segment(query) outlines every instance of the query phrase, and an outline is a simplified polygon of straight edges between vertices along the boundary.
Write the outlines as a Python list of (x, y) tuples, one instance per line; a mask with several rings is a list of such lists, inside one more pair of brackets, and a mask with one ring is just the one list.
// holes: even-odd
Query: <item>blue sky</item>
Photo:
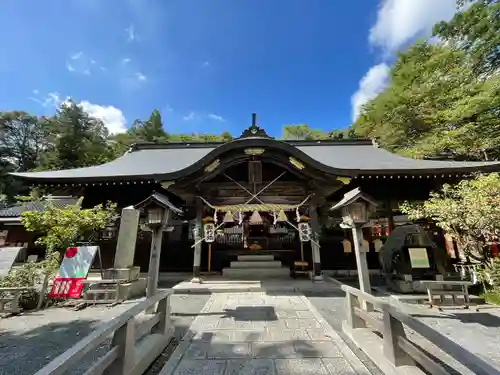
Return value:
[(216, 133), (226, 130), (237, 136), (249, 124), (252, 112), (257, 112), (259, 125), (277, 137), (283, 125), (305, 123), (314, 128), (328, 130), (350, 126), (360, 104), (371, 98), (387, 84), (389, 68), (395, 53), (418, 37), (427, 35), (435, 21), (451, 18), (455, 9), (455, 0), (367, 0), (349, 1), (327, 0), (168, 0), (3, 0), (0, 6), (0, 42), (4, 50), (0, 65), (0, 110), (23, 110), (36, 114), (52, 114), (58, 104), (67, 97), (81, 103), (88, 112), (103, 119), (112, 132), (122, 131), (137, 118), (145, 120), (154, 108), (160, 109), (166, 131)]

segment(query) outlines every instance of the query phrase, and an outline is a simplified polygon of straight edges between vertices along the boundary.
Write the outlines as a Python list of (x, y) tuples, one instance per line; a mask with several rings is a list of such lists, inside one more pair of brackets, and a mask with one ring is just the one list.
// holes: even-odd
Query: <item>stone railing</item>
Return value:
[(436, 375), (450, 375), (448, 369), (429, 355), (405, 333), (405, 327), (409, 330), (424, 338), (448, 355), (458, 367), (466, 367), (460, 370), (470, 371), (478, 375), (499, 375), (500, 371), (491, 364), (413, 317), (403, 312), (400, 308), (382, 299), (343, 284), (342, 289), (346, 294), (346, 310), (347, 315), (343, 325), (343, 330), (380, 368), (386, 375), (393, 374), (426, 374), (419, 368), (423, 368), (429, 373)]
[[(112, 336), (109, 350), (85, 371), (85, 375), (141, 375), (165, 349), (173, 337), (173, 328), (171, 322), (169, 298), (171, 291), (161, 291), (156, 295), (134, 306), (117, 317), (98, 326), (97, 329), (60, 355), (36, 373), (35, 375), (64, 375), (75, 365), (82, 361), (85, 355), (94, 351)], [(146, 314), (149, 318), (137, 323), (135, 317), (144, 311), (153, 307), (158, 303), (155, 314)]]

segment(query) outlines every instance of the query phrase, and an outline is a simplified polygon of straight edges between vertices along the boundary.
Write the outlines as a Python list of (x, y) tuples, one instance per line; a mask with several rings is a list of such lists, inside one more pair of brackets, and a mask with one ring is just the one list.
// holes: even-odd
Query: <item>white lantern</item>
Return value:
[(211, 243), (215, 241), (215, 225), (212, 223), (206, 223), (204, 226), (204, 234), (205, 240), (207, 243)]
[(150, 207), (148, 208), (147, 209), (147, 221), (148, 225), (161, 225), (163, 220), (164, 210), (163, 208), (159, 207)]
[(311, 237), (311, 228), (308, 223), (299, 223), (298, 226), (300, 241), (302, 242), (306, 242), (310, 241)]

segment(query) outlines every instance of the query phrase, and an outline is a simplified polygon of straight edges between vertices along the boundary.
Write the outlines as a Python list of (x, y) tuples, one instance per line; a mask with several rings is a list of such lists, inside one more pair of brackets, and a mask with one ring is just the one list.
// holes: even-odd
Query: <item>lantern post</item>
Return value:
[[(372, 198), (365, 194), (358, 188), (357, 188), (345, 194), (341, 201), (334, 205), (330, 210), (341, 210), (342, 218), (341, 228), (350, 228), (352, 231), (360, 291), (371, 294), (370, 276), (367, 263), (366, 253), (361, 251), (363, 244), (363, 239), (362, 227), (369, 219), (369, 215), (378, 204)], [(363, 304), (365, 308), (367, 306)]]

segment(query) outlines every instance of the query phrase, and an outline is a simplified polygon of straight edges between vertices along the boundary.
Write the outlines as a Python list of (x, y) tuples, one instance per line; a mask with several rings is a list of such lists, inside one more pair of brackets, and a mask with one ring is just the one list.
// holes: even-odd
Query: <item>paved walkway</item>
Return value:
[(334, 374), (357, 375), (369, 374), (368, 370), (349, 348), (342, 339), (327, 323), (306, 297), (295, 292), (290, 293), (251, 292), (247, 293), (227, 293), (213, 294), (162, 370), (160, 375), (186, 375), (190, 374), (219, 375), (268, 375), (305, 375), (309, 374), (322, 375)]

